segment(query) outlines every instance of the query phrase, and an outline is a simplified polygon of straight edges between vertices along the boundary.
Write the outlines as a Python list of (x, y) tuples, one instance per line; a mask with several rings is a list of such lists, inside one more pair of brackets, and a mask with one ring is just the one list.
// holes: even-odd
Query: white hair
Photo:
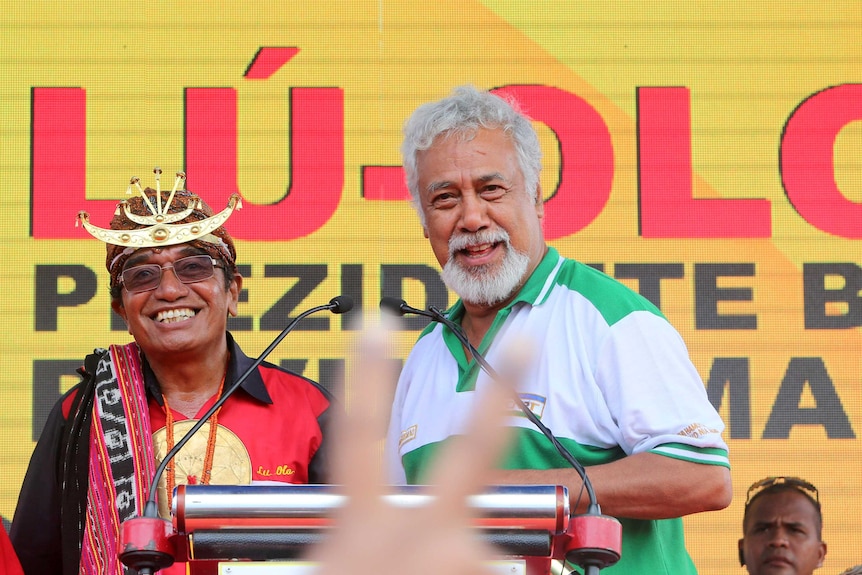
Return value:
[(515, 148), (527, 191), (535, 201), (538, 188), (542, 154), (538, 136), (528, 117), (520, 111), (518, 104), (513, 100), (508, 100), (498, 95), (478, 90), (471, 85), (456, 87), (451, 95), (438, 101), (427, 103), (417, 108), (403, 126), (404, 138), (401, 149), (407, 185), (412, 197), (412, 202), (424, 226), (425, 218), (419, 200), (417, 165), (417, 152), (429, 149), (438, 137), (456, 136), (466, 139), (471, 139), (479, 128), (500, 129), (511, 138)]

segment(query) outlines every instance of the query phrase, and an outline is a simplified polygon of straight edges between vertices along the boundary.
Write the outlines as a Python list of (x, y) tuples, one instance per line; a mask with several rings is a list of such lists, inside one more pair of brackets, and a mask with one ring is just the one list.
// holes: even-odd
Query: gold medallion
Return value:
[[(235, 433), (220, 424), (216, 426), (216, 436), (210, 484), (216, 485), (250, 485), (252, 473), (250, 456), (243, 443)], [(190, 476), (199, 482), (203, 472), (203, 467), (207, 449), (207, 442), (211, 423), (207, 421), (191, 438), (176, 455), (173, 460), (175, 479), (175, 485), (188, 484)], [(156, 465), (160, 464), (167, 452), (167, 429), (164, 427), (153, 433), (153, 441)], [(163, 473), (159, 480), (158, 489), (158, 497), (159, 513), (162, 518), (170, 520), (171, 514), (167, 502), (167, 473)], [(198, 420), (188, 419), (173, 423), (175, 441), (179, 441)]]

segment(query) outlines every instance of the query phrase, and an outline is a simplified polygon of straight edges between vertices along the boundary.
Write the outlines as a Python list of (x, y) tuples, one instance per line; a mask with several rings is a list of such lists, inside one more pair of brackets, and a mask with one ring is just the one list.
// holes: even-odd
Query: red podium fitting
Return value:
[[(346, 503), (346, 498), (338, 493), (338, 487), (326, 485), (285, 485), (244, 486), (178, 485), (173, 502), (173, 526), (161, 519), (148, 517), (136, 518), (123, 523), (121, 560), (130, 567), (158, 570), (176, 561), (191, 562), (193, 573), (218, 573), (218, 564), (228, 562), (295, 561), (301, 559), (312, 545), (321, 541), (332, 526), (334, 512)], [(529, 568), (529, 575), (545, 575), (534, 565), (549, 565), (551, 560), (564, 561), (595, 570), (614, 564), (620, 558), (621, 526), (614, 518), (600, 515), (570, 516), (568, 490), (563, 486), (516, 485), (492, 487), (469, 499), (478, 533), (500, 551), (497, 559), (522, 560)], [(432, 500), (422, 486), (396, 486), (385, 497), (390, 506), (419, 507)]]

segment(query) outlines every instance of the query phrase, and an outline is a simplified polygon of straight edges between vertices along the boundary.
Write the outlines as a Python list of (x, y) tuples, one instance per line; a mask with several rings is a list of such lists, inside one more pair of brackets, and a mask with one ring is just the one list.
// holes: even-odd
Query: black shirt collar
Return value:
[[(226, 331), (227, 345), (230, 356), (225, 382), (224, 389), (229, 390), (241, 375), (253, 364), (255, 360), (245, 355), (229, 332)], [(272, 404), (272, 400), (267, 391), (259, 371), (256, 369), (240, 384), (240, 388), (255, 399), (263, 403)], [(159, 384), (143, 353), (141, 353), (143, 373), (147, 393), (157, 401), (159, 405), (163, 405), (163, 398)]]

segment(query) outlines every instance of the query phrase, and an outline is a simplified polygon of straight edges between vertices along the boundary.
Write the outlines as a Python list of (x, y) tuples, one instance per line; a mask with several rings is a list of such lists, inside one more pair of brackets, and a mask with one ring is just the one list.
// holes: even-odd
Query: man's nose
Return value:
[(474, 193), (466, 193), (462, 196), (461, 203), (461, 228), (467, 231), (475, 232), (488, 226), (488, 218), (487, 203)]
[(186, 284), (180, 281), (174, 269), (173, 265), (168, 264), (162, 267), (160, 282), (156, 290), (162, 294), (172, 296), (178, 293), (182, 293), (188, 289)]
[(785, 547), (789, 545), (789, 539), (786, 529), (778, 528), (773, 532), (768, 545), (775, 547)]

